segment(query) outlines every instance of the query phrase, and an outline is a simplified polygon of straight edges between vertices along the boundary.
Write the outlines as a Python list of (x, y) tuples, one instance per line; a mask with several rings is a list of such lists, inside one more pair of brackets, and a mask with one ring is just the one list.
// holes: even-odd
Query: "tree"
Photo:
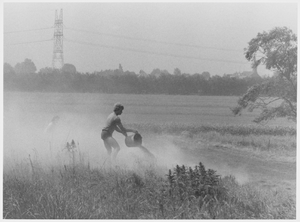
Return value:
[(14, 68), (15, 72), (18, 74), (31, 74), (36, 72), (36, 70), (37, 70), (35, 65), (30, 59), (26, 58), (23, 63), (17, 63)]
[(179, 68), (175, 68), (174, 71), (174, 75), (181, 75), (181, 70)]
[(210, 73), (206, 71), (204, 73), (203, 71), (201, 75), (207, 80), (211, 79), (210, 78)]
[(123, 68), (121, 64), (119, 64), (119, 70), (122, 74), (123, 72)]
[(161, 74), (161, 70), (158, 68), (154, 69), (153, 70), (153, 71), (149, 74), (154, 76), (156, 77), (159, 77)]
[(16, 77), (13, 67), (8, 63), (4, 63), (3, 68), (3, 81), (4, 85), (3, 83), (4, 90), (10, 89), (14, 88), (15, 83), (14, 85), (15, 75)]
[(147, 76), (147, 73), (145, 71), (141, 70), (140, 70), (138, 75), (141, 76)]
[(11, 75), (12, 75), (16, 72), (14, 72), (14, 68), (8, 63), (4, 63), (3, 68), (3, 70), (4, 74)]
[(76, 67), (74, 65), (66, 63), (62, 68), (62, 72), (64, 73), (75, 74), (76, 72)]
[(44, 67), (46, 68), (41, 68), (39, 71), (40, 74), (50, 74), (54, 72), (54, 69), (50, 67)]
[(297, 36), (289, 29), (285, 27), (277, 27), (268, 32), (258, 33), (257, 37), (252, 39), (249, 43), (248, 48), (245, 49), (245, 56), (247, 60), (252, 62), (253, 69), (262, 64), (268, 69), (274, 71), (274, 76), (268, 80), (253, 86), (238, 100), (238, 106), (232, 109), (232, 110), (235, 115), (240, 114), (242, 110), (247, 108), (251, 111), (255, 109), (260, 109), (261, 111), (258, 117), (253, 120), (257, 123), (273, 119), (277, 117), (285, 117), (294, 121), (296, 121), (297, 111), (296, 107), (297, 105)]

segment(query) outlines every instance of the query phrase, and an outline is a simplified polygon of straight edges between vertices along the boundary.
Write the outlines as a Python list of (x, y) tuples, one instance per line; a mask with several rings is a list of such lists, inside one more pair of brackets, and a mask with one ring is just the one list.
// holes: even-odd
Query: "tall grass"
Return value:
[(241, 125), (233, 124), (235, 125), (205, 124), (201, 125), (183, 124), (172, 123), (168, 124), (156, 124), (158, 123), (153, 124), (149, 123), (145, 124), (138, 123), (134, 123), (129, 126), (145, 131), (149, 131), (157, 133), (161, 133), (180, 134), (184, 131), (186, 131), (192, 134), (196, 134), (210, 132), (216, 132), (224, 135), (225, 134), (244, 136), (253, 135), (289, 136), (296, 136), (296, 128), (292, 127), (271, 126), (255, 125), (244, 125), (246, 124)]
[[(207, 146), (213, 146), (217, 143), (223, 146), (229, 146), (235, 149), (252, 151), (253, 154), (257, 153), (259, 157), (264, 157), (268, 159), (276, 159), (282, 161), (296, 162), (296, 129), (293, 127), (267, 126), (255, 125), (205, 125), (193, 126), (189, 124), (180, 124), (172, 123), (170, 124), (132, 124), (131, 126), (139, 130), (142, 134), (153, 133), (160, 135), (170, 135), (182, 137), (185, 141), (182, 143), (186, 143), (186, 140), (190, 140), (194, 143), (203, 143)], [(174, 143), (179, 143), (175, 139)]]
[(86, 165), (80, 164), (40, 169), (35, 171), (28, 171), (26, 167), (18, 166), (19, 171), (4, 172), (3, 197), (3, 218), (8, 219), (284, 219), (295, 219), (295, 201), (281, 191), (263, 190), (256, 188), (250, 184), (246, 185), (239, 185), (232, 176), (221, 178), (213, 169), (206, 169), (202, 163), (192, 167), (181, 165), (169, 170), (153, 165), (144, 165), (137, 161), (137, 169), (128, 169), (124, 166), (118, 166), (110, 168), (92, 169)]
[[(5, 167), (3, 182), (3, 218), (8, 219), (296, 219), (295, 199), (289, 193), (282, 189), (264, 189), (252, 183), (239, 184), (233, 176), (220, 177), (214, 169), (208, 169), (201, 163), (195, 166), (178, 165), (174, 168), (170, 169), (141, 161), (135, 163), (135, 167), (128, 168), (122, 165), (106, 168), (91, 168), (87, 159), (85, 159), (79, 151), (79, 158), (76, 159), (72, 150), (68, 150), (70, 162), (59, 165), (59, 159), (52, 165), (45, 165), (35, 156), (30, 156), (22, 162), (15, 163), (10, 167)], [(239, 148), (250, 148), (273, 153), (277, 155), (292, 156), (296, 154), (296, 129), (287, 127), (268, 127), (239, 125), (209, 125), (195, 126), (179, 124), (169, 124), (165, 125), (153, 124), (133, 124), (128, 126), (137, 129), (143, 134), (149, 132), (162, 135), (167, 134), (176, 135), (185, 141), (191, 140), (194, 144), (202, 141), (209, 146), (211, 143), (218, 142), (223, 145), (233, 145)]]

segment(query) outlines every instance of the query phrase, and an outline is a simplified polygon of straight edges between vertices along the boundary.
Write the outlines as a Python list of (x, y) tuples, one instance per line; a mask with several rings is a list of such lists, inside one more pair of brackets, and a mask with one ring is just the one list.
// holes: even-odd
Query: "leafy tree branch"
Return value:
[[(248, 48), (245, 49), (245, 56), (247, 60), (252, 62), (252, 67), (256, 69), (259, 65), (263, 65), (268, 69), (273, 71), (274, 75), (271, 79), (251, 87), (237, 102), (237, 106), (232, 109), (232, 112), (236, 115), (241, 115), (242, 110), (247, 109), (252, 112), (255, 109), (260, 109), (261, 113), (253, 121), (259, 123), (263, 121), (267, 121), (279, 117), (285, 117), (294, 121), (296, 121), (297, 115), (297, 111), (296, 107), (297, 103), (297, 37), (291, 30), (286, 27), (277, 27), (268, 32), (258, 33), (257, 37), (252, 39), (249, 43)], [(262, 102), (262, 98), (267, 99), (268, 102)]]

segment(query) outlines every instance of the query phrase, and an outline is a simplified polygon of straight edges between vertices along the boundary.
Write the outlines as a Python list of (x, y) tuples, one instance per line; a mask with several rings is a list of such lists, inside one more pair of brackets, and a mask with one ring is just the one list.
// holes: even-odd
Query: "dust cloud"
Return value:
[[(90, 167), (99, 168), (107, 167), (107, 153), (100, 135), (102, 128), (105, 124), (107, 116), (103, 116), (97, 114), (68, 112), (52, 109), (50, 105), (46, 104), (38, 104), (35, 106), (31, 104), (22, 104), (21, 98), (15, 97), (11, 97), (5, 101), (4, 112), (4, 170), (10, 170), (20, 163), (27, 165), (30, 169), (30, 164), (37, 164), (42, 167), (47, 168), (54, 166), (61, 166), (76, 163), (90, 164)], [(182, 159), (183, 153), (166, 138), (161, 138), (153, 139), (153, 136), (143, 135), (145, 141), (144, 146), (155, 155), (156, 159), (155, 164), (169, 168), (182, 163)], [(138, 164), (151, 164), (140, 148), (134, 147), (130, 148), (125, 145), (125, 140), (124, 136), (118, 133), (114, 133), (114, 136), (120, 145), (121, 149), (118, 155), (116, 164), (132, 169)], [(71, 150), (69, 145), (73, 142), (77, 147)], [(149, 140), (154, 141), (154, 143), (148, 143)]]
[[(156, 155), (157, 161), (159, 166), (166, 169), (170, 169), (176, 167), (176, 165), (183, 165), (194, 168), (199, 162), (203, 163), (206, 169), (211, 169), (216, 171), (216, 174), (222, 177), (229, 176), (233, 176), (236, 180), (236, 182), (242, 185), (243, 184), (250, 182), (250, 177), (245, 167), (240, 167), (236, 168), (229, 165), (231, 164), (226, 163), (226, 160), (222, 161), (216, 161), (213, 156), (209, 156), (202, 155), (202, 147), (197, 147), (197, 150), (193, 150), (190, 152), (189, 148), (182, 148), (178, 146), (173, 142), (176, 140), (176, 136), (168, 135), (162, 135), (160, 136), (152, 136), (148, 139), (146, 147), (150, 147), (152, 152)], [(147, 135), (144, 136), (147, 137)]]
[[(47, 169), (52, 167), (76, 164), (81, 163), (88, 165), (92, 168), (101, 169), (109, 167), (107, 153), (100, 135), (107, 117), (99, 115), (95, 116), (82, 115), (81, 113), (59, 112), (27, 112), (12, 104), (5, 107), (4, 114), (4, 166), (4, 172), (9, 171), (20, 166), (27, 166), (28, 170), (32, 165)], [(155, 162), (151, 162), (143, 152), (137, 147), (128, 148), (125, 144), (125, 140), (124, 136), (118, 133), (114, 133), (114, 136), (119, 143), (121, 148), (115, 164), (124, 168), (135, 170), (140, 169), (141, 164), (145, 166), (156, 164), (154, 165), (162, 170), (162, 175), (166, 174), (168, 170), (173, 168), (177, 165), (184, 165), (193, 167), (200, 162), (204, 164), (206, 168), (216, 170), (218, 174), (222, 176), (229, 175), (234, 175), (239, 183), (244, 183), (248, 181), (246, 170), (230, 168), (226, 163), (215, 164), (212, 160), (201, 157), (201, 149), (197, 158), (174, 144), (172, 135), (164, 135), (144, 134), (140, 132), (143, 137), (143, 144), (156, 158)], [(71, 147), (72, 141), (75, 146)]]

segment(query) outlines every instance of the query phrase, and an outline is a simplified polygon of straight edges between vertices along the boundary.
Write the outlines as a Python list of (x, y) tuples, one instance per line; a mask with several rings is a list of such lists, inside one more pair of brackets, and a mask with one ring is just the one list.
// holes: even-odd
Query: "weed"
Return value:
[(53, 167), (53, 171), (39, 171), (34, 178), (26, 177), (10, 172), (4, 174), (3, 193), (3, 218), (12, 219), (144, 219), (254, 219), (295, 218), (295, 203), (283, 193), (274, 195), (271, 190), (266, 194), (250, 186), (242, 186), (237, 183), (234, 177), (221, 177), (212, 169), (206, 170), (204, 164), (200, 163), (193, 167), (181, 166), (177, 165), (174, 169), (167, 170), (167, 176), (159, 176), (161, 169), (153, 167), (145, 170), (129, 170), (119, 167), (108, 170), (90, 169), (86, 166), (76, 165), (76, 171), (72, 170), (73, 166)]

